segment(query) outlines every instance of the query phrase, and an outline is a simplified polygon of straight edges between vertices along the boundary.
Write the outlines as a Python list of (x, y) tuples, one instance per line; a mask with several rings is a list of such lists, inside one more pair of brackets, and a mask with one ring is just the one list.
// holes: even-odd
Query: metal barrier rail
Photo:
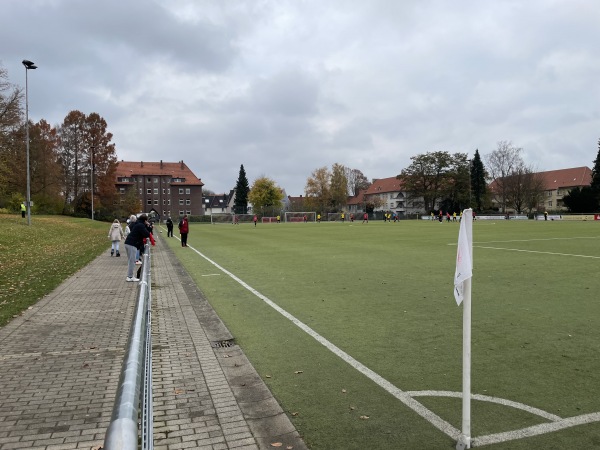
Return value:
[(130, 331), (126, 353), (122, 367), (110, 424), (107, 430), (104, 443), (104, 450), (138, 450), (138, 421), (141, 421), (141, 448), (151, 450), (153, 445), (152, 386), (151, 324), (151, 264), (150, 245), (146, 244), (143, 256), (143, 262), (141, 276), (138, 288), (137, 302)]

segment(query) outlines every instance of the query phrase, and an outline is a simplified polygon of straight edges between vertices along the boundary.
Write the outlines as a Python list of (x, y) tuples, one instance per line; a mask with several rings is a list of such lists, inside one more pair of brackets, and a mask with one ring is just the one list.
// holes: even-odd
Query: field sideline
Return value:
[[(291, 224), (191, 225), (188, 250), (181, 248), (176, 238), (168, 241), (296, 425), (312, 449), (358, 448), (452, 448), (452, 437), (438, 429), (268, 305), (259, 293), (344, 353), (426, 407), (451, 427), (460, 428), (461, 352), (462, 309), (456, 306), (452, 293), (458, 224), (421, 221), (398, 222)], [(600, 224), (591, 222), (481, 221), (474, 223), (473, 342), (472, 388), (474, 395), (472, 421), (473, 437), (498, 436), (479, 442), (490, 448), (590, 448), (600, 445), (600, 425), (595, 418), (600, 409), (597, 391), (600, 364), (599, 353)], [(557, 431), (512, 441), (511, 431), (526, 428), (544, 431), (553, 422)], [(584, 416), (593, 423), (575, 426), (560, 420)], [(522, 409), (487, 401), (491, 397), (513, 402)], [(248, 284), (255, 292), (243, 287), (214, 264)]]

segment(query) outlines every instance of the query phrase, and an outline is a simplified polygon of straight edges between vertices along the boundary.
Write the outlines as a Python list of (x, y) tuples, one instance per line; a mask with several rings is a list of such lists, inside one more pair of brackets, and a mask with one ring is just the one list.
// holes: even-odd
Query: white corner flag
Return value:
[(462, 429), (456, 446), (457, 450), (471, 449), (471, 330), (471, 284), (473, 260), (472, 249), (472, 228), (473, 220), (472, 209), (467, 209), (463, 211), (460, 225), (454, 282), (454, 295), (458, 305), (463, 304), (463, 369), (462, 418)]
[(472, 277), (472, 221), (473, 223), (472, 209), (467, 209), (463, 212), (460, 224), (456, 262), (456, 267), (454, 281), (454, 294), (457, 304), (460, 305), (464, 298), (464, 281)]

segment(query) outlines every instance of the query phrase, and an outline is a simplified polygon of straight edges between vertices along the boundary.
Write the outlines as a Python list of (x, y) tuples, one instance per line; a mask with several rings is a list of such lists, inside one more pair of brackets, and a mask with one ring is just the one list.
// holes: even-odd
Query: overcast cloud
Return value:
[(430, 150), (486, 154), (495, 149), (498, 141), (509, 140), (523, 149), (526, 162), (541, 171), (594, 164), (600, 131), (600, 2), (592, 0), (454, 0), (254, 0), (206, 1), (186, 0), (3, 0), (0, 9), (0, 63), (7, 69), (11, 83), (25, 85), (23, 59), (34, 61), (39, 68), (29, 72), (30, 119), (58, 125), (71, 110), (100, 114), (107, 121), (120, 160), (185, 161), (210, 190), (220, 193), (233, 189), (242, 163), (251, 184), (257, 176), (268, 175), (290, 195), (302, 195), (307, 178), (317, 168), (338, 163), (360, 170), (369, 178), (392, 177), (410, 164), (410, 157)]

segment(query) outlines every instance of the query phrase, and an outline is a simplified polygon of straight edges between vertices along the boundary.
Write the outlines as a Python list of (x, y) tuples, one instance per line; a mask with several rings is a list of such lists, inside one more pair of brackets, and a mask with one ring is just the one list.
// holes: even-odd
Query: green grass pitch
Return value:
[[(401, 390), (460, 392), (462, 375), (462, 308), (456, 305), (452, 291), (459, 224), (422, 221), (372, 222), (368, 224), (346, 223), (192, 225), (188, 241), (192, 247), (239, 278), (327, 340)], [(490, 221), (477, 220), (473, 225), (474, 269), (472, 284), (472, 393), (511, 401), (541, 410), (557, 420), (600, 413), (600, 222)], [(263, 301), (190, 248), (182, 249), (176, 239), (169, 239), (170, 244), (312, 449), (421, 449), (454, 448), (454, 440), (341, 359)], [(472, 400), (472, 435), (477, 446), (477, 438), (553, 422), (531, 412), (488, 401)], [(600, 446), (600, 422), (587, 423), (521, 439), (508, 438), (481, 447), (497, 449), (595, 448)], [(454, 427), (461, 428), (461, 399), (456, 397), (426, 396), (414, 398)]]

